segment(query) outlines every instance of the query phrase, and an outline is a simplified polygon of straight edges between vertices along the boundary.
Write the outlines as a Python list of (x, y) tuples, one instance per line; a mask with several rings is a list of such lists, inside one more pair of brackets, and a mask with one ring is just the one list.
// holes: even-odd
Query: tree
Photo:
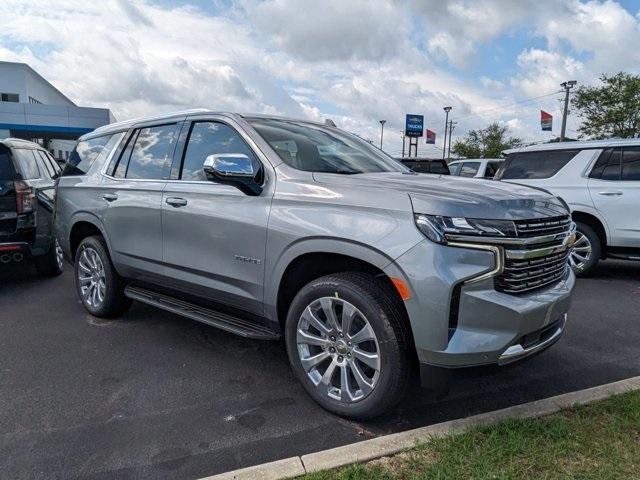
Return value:
[(469, 158), (499, 158), (503, 150), (519, 146), (523, 143), (520, 138), (512, 137), (508, 137), (508, 127), (499, 125), (498, 123), (493, 123), (483, 129), (469, 131), (463, 139), (455, 142), (452, 148), (452, 152), (459, 156)]
[(596, 139), (616, 137), (623, 138), (638, 137), (640, 133), (640, 76), (620, 72), (612, 76), (604, 75), (600, 76), (601, 86), (582, 86), (577, 89), (572, 100), (572, 106), (578, 110), (578, 115), (582, 120), (582, 124), (579, 128), (580, 135)]

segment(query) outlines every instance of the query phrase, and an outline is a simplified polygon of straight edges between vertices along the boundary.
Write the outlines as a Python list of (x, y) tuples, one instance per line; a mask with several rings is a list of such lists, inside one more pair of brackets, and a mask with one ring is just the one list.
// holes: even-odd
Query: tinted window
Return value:
[(174, 137), (176, 129), (176, 124), (171, 124), (144, 128), (140, 129), (139, 133), (132, 148), (131, 155), (126, 172), (126, 178), (139, 179), (161, 179), (168, 178), (174, 147)]
[(499, 177), (502, 179), (534, 179), (549, 178), (553, 176), (573, 158), (580, 150), (558, 150), (556, 151), (544, 151), (515, 153), (508, 155), (503, 168)]
[(11, 165), (10, 160), (8, 155), (4, 153), (0, 153), (0, 181), (5, 180), (13, 180), (13, 170)]
[(461, 170), (460, 168), (459, 176), (466, 177), (472, 177), (476, 175), (480, 166), (480, 162), (464, 162), (462, 165)]
[(603, 151), (600, 155), (589, 176), (592, 178), (596, 178), (604, 180), (619, 180), (621, 172), (621, 149), (614, 149), (610, 148)]
[(344, 132), (336, 128), (309, 123), (270, 119), (255, 119), (247, 119), (256, 130), (270, 145), (287, 165), (300, 170), (315, 172), (350, 174), (382, 172), (392, 172), (405, 171), (404, 167), (379, 149), (356, 136)]
[(450, 164), (449, 166), (449, 169), (451, 173), (451, 175), (459, 175), (461, 167), (462, 167), (462, 163), (458, 163), (454, 164)]
[(64, 167), (63, 176), (82, 175), (86, 174), (95, 161), (99, 158), (103, 159), (109, 154), (120, 134), (116, 134), (93, 138), (79, 142), (71, 153)]
[(192, 126), (184, 156), (181, 178), (184, 180), (206, 180), (207, 178), (202, 168), (204, 162), (207, 156), (214, 154), (233, 153), (238, 153), (247, 155), (254, 163), (256, 170), (261, 166), (252, 151), (236, 131), (232, 128), (224, 124), (217, 122), (196, 122)]
[(640, 181), (640, 147), (628, 147), (623, 150), (622, 175), (622, 180), (633, 181)]
[(485, 178), (493, 178), (497, 172), (500, 166), (500, 162), (488, 162), (486, 166), (485, 172), (484, 175)]
[(40, 178), (40, 172), (33, 151), (28, 149), (14, 149), (13, 154), (15, 161), (15, 167), (20, 178), (24, 180)]
[(436, 174), (442, 174), (447, 175), (450, 173), (445, 161), (434, 161), (433, 162), (429, 162), (430, 164), (430, 172)]

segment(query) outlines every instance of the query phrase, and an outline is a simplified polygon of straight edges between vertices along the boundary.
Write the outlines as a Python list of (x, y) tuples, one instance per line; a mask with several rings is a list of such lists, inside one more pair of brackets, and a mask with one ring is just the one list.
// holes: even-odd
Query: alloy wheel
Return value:
[(349, 403), (360, 401), (373, 391), (379, 379), (381, 366), (380, 351), (375, 332), (366, 317), (351, 303), (336, 297), (323, 297), (314, 301), (305, 308), (298, 321), (296, 336), (297, 349), (300, 361), (309, 379), (322, 394), (339, 401)]
[(56, 263), (59, 269), (62, 270), (62, 269), (64, 265), (64, 260), (63, 251), (57, 239), (54, 240), (55, 257)]
[(106, 279), (104, 266), (99, 254), (93, 247), (85, 247), (80, 255), (78, 266), (78, 279), (83, 300), (88, 306), (95, 308), (99, 307), (105, 299), (106, 287)]
[(591, 243), (586, 235), (579, 231), (576, 231), (576, 239), (569, 257), (569, 261), (570, 265), (574, 271), (579, 271), (583, 270), (591, 257), (592, 253), (592, 247)]

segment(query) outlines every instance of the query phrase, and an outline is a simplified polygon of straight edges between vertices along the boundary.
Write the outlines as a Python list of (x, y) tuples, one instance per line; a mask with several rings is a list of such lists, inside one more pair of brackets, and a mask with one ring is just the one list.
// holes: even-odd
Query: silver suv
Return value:
[(331, 125), (272, 117), (239, 115), (198, 110), (105, 126), (81, 138), (57, 186), (55, 225), (65, 255), (74, 262), (78, 296), (91, 315), (120, 316), (134, 299), (245, 337), (260, 339), (284, 339), (293, 370), (311, 396), (326, 409), (343, 416), (362, 419), (381, 414), (399, 401), (409, 381), (412, 363), (419, 365), (423, 383), (429, 384), (440, 369), (514, 362), (552, 345), (563, 333), (575, 278), (566, 261), (576, 234), (566, 204), (556, 197), (530, 187), (414, 173), (372, 145)]

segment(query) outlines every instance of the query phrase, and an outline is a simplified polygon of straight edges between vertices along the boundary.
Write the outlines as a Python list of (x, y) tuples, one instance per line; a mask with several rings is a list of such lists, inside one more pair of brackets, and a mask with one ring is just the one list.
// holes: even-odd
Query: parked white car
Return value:
[(457, 160), (449, 163), (449, 169), (452, 175), (465, 177), (482, 178), (488, 178), (492, 179), (497, 172), (504, 160), (505, 159), (485, 158), (480, 159), (473, 159)]
[(531, 146), (505, 151), (506, 159), (495, 178), (500, 180), (543, 188), (564, 200), (571, 208), (573, 218), (577, 225), (577, 240), (570, 261), (577, 274), (584, 275), (590, 272), (601, 258), (611, 257), (632, 260), (640, 260), (640, 139), (618, 139), (614, 140), (556, 143)]

